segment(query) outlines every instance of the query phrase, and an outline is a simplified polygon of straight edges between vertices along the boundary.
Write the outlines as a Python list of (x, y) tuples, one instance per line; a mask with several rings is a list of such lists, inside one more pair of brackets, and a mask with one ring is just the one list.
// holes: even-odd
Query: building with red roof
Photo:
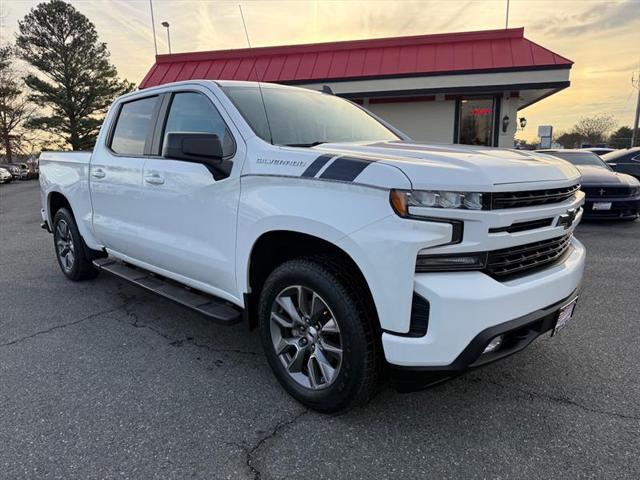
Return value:
[(263, 81), (299, 86), (320, 90), (326, 85), (337, 95), (356, 101), (416, 139), (430, 142), (475, 144), (512, 147), (516, 130), (519, 126), (518, 111), (569, 86), (569, 73), (573, 62), (539, 45), (524, 37), (524, 28), (509, 29), (349, 41), (158, 55), (155, 63), (141, 82), (140, 89), (171, 82), (192, 79)]

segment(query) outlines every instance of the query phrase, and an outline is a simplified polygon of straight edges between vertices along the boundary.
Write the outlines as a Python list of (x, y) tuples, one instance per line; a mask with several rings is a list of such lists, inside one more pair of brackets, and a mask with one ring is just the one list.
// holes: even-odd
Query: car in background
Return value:
[(608, 153), (615, 151), (615, 149), (606, 147), (591, 147), (587, 148), (584, 148), (580, 150), (589, 151), (598, 155), (601, 156)]
[(0, 184), (8, 183), (12, 181), (13, 177), (11, 173), (6, 168), (0, 167)]
[(0, 164), (0, 167), (4, 168), (10, 172), (14, 180), (17, 180), (21, 178), (21, 171), (18, 165), (16, 164)]
[(31, 178), (31, 174), (28, 165), (25, 163), (20, 163), (16, 164), (19, 170), (20, 176), (20, 180), (27, 180)]
[(640, 214), (640, 181), (632, 176), (616, 172), (596, 154), (582, 149), (559, 149), (557, 150), (538, 150), (538, 152), (551, 155), (565, 160), (573, 164), (582, 174), (581, 189), (586, 195), (586, 199), (584, 207), (584, 218), (601, 219), (622, 219), (635, 220)]
[(617, 172), (631, 175), (640, 180), (640, 147), (636, 147), (634, 148), (620, 149), (603, 155), (602, 158), (611, 168)]
[(39, 165), (37, 161), (38, 160), (34, 161), (31, 161), (27, 162), (27, 164), (29, 171), (29, 178), (32, 179), (38, 179), (39, 177)]

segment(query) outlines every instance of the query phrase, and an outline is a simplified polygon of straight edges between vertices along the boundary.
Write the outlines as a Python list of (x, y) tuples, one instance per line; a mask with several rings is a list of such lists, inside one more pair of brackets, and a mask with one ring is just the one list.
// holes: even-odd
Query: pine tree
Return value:
[(119, 79), (115, 67), (111, 64), (106, 44), (100, 41), (94, 24), (71, 5), (61, 0), (50, 0), (35, 7), (18, 23), (19, 31), (16, 41), (19, 56), (38, 70), (37, 74), (30, 74), (25, 77), (25, 83), (31, 90), (30, 99), (38, 105), (45, 108), (49, 115), (34, 117), (27, 123), (27, 127), (46, 131), (60, 139), (74, 150), (87, 150), (94, 145), (100, 126), (109, 106), (116, 97), (134, 89), (134, 85), (128, 81)]

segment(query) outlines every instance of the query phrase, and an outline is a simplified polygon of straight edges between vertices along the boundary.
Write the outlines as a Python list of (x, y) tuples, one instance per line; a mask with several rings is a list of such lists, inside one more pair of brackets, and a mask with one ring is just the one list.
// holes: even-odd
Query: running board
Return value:
[(137, 285), (192, 309), (219, 323), (228, 325), (240, 322), (242, 318), (241, 309), (217, 297), (195, 290), (173, 281), (154, 274), (146, 270), (108, 258), (99, 258), (92, 262), (99, 270), (107, 272), (129, 281)]

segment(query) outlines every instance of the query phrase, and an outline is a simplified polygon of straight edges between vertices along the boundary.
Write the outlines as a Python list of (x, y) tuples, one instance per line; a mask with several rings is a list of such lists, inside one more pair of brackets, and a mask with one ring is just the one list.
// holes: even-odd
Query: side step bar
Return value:
[(228, 325), (240, 322), (242, 318), (241, 309), (219, 298), (190, 288), (137, 267), (117, 261), (111, 258), (100, 258), (93, 261), (94, 265), (99, 269), (115, 275), (162, 296), (199, 312), (210, 319), (219, 323)]

